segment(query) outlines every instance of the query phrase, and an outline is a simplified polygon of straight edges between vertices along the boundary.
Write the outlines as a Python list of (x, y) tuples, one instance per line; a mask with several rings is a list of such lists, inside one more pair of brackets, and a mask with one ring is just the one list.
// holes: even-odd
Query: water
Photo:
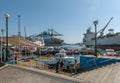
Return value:
[[(97, 58), (93, 56), (94, 57), (89, 56), (85, 56), (80, 54), (71, 54), (73, 55), (69, 55), (67, 56), (74, 57), (74, 60), (75, 58), (78, 62), (79, 64), (80, 62), (80, 66), (84, 68), (84, 67), (87, 68), (94, 68), (107, 65), (118, 62), (120, 62), (120, 60), (105, 58)], [(79, 49), (79, 51), (82, 47), (83, 49), (83, 46), (77, 45), (62, 45), (64, 46), (59, 46), (63, 48), (75, 49)], [(52, 62), (53, 61), (53, 62), (55, 65), (56, 61), (55, 60), (52, 60), (52, 61), (47, 61), (49, 62), (45, 61), (48, 63), (52, 64)], [(71, 60), (71, 62), (68, 61), (68, 63), (70, 63), (74, 62)], [(43, 62), (44, 62), (44, 61), (43, 60)]]
[[(74, 54), (70, 55), (66, 55), (70, 57), (74, 57), (73, 60), (67, 60), (68, 62), (69, 63), (73, 64), (75, 59), (79, 62), (77, 63), (80, 63), (80, 58), (81, 54)], [(81, 49), (83, 47), (79, 45), (62, 45), (64, 46), (59, 46), (59, 48), (63, 48), (76, 49)], [(55, 59), (53, 60), (39, 60), (38, 63), (42, 63), (51, 64), (56, 64), (57, 61)], [(70, 61), (71, 61), (72, 62), (70, 62)]]
[(72, 45), (64, 45), (60, 47), (66, 48), (77, 49), (81, 49), (83, 46), (71, 44)]

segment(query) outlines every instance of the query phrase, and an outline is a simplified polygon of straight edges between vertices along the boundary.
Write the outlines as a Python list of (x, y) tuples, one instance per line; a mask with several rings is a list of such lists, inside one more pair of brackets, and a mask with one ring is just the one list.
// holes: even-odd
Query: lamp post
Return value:
[(2, 48), (3, 36), (4, 29), (2, 27), (1, 32), (2, 33), (1, 40), (1, 63), (2, 61)]
[(5, 14), (6, 22), (6, 61), (8, 61), (8, 22), (9, 14), (7, 13)]
[(95, 27), (95, 55), (97, 58), (97, 37), (96, 39), (97, 35), (97, 30), (98, 20), (95, 20), (93, 23)]
[(20, 55), (20, 35), (21, 37), (20, 28), (20, 15), (18, 15), (18, 38), (19, 50), (19, 57)]

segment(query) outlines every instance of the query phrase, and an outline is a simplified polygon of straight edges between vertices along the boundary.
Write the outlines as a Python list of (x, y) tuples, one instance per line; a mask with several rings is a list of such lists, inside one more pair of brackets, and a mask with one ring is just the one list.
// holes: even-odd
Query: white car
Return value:
[(106, 55), (109, 56), (116, 56), (118, 54), (112, 49), (108, 49), (104, 50), (106, 51), (104, 54), (105, 57)]

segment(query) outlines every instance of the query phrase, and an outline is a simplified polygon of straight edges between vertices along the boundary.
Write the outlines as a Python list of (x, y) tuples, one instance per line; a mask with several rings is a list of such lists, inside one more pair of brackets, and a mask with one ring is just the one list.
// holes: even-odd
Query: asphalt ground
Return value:
[(65, 76), (63, 75), (58, 74), (49, 72), (42, 70), (43, 71), (32, 69), (30, 69), (26, 68), (28, 69), (16, 67), (12, 66), (8, 66), (0, 70), (0, 83), (80, 83), (78, 82), (82, 83), (84, 82), (81, 82), (74, 78)]
[(0, 63), (0, 70), (8, 66), (8, 64), (2, 63)]

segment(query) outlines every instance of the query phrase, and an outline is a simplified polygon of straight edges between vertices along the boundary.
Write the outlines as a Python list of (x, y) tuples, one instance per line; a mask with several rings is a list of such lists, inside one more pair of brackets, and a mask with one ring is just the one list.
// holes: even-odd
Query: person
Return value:
[(15, 64), (17, 64), (17, 55), (15, 55)]
[(60, 63), (60, 69), (63, 70), (64, 64), (63, 59)]
[(73, 66), (74, 74), (78, 73), (77, 72), (77, 69), (78, 65), (77, 60), (75, 58)]
[(60, 61), (59, 59), (56, 64), (56, 73), (58, 73)]
[(3, 57), (3, 61), (6, 62), (6, 50), (7, 49), (3, 48), (2, 53)]

